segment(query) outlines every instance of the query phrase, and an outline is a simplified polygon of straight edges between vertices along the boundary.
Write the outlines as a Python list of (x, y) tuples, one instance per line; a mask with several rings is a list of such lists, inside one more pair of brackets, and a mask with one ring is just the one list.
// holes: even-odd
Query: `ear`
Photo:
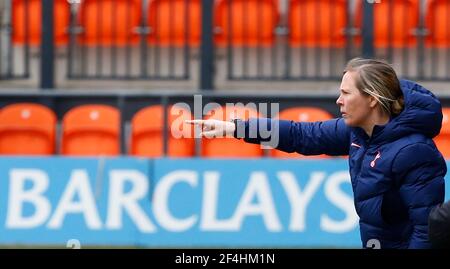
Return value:
[(377, 98), (376, 100), (373, 96), (369, 96), (368, 99), (369, 97), (369, 107), (371, 108), (375, 108), (378, 104)]

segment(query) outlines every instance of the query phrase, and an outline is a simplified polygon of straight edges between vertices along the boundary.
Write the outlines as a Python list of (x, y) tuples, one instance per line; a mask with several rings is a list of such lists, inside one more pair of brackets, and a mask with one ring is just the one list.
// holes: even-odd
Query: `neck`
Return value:
[(373, 113), (373, 115), (367, 119), (367, 120), (361, 127), (366, 133), (369, 137), (371, 137), (373, 132), (374, 126), (377, 125), (384, 125), (388, 123), (390, 119), (389, 115), (388, 114), (379, 112), (381, 113)]

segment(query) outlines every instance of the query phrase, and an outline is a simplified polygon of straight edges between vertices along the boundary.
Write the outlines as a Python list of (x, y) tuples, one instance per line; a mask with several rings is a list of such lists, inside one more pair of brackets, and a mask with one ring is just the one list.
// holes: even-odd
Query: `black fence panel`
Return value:
[(11, 0), (0, 1), (0, 80), (11, 79), (25, 79), (30, 77), (30, 66), (31, 46), (36, 45), (30, 33), (30, 28), (32, 27), (32, 23), (30, 19), (33, 7), (30, 0), (22, 0), (13, 7)]
[[(203, 10), (203, 0), (54, 0), (54, 25), (45, 27), (54, 27), (55, 54), (66, 61), (66, 68), (56, 68), (61, 73), (67, 74), (67, 79), (174, 80), (199, 80), (200, 88), (211, 88), (218, 77), (230, 80), (278, 81), (307, 80), (337, 80), (341, 78), (342, 68), (349, 59), (358, 56), (371, 56), (385, 60), (392, 64), (401, 77), (417, 80), (450, 81), (450, 1), (438, 0), (226, 0), (215, 0), (209, 10)], [(0, 79), (27, 79), (40, 69), (33, 64), (40, 56), (42, 9), (40, 0), (14, 0), (0, 1)], [(201, 50), (203, 18), (212, 19), (213, 31), (208, 31), (206, 40), (212, 40), (214, 45)], [(202, 58), (205, 64), (201, 72)]]
[(227, 70), (228, 78), (232, 80), (313, 80), (336, 79), (341, 77), (341, 69), (350, 58), (360, 54), (360, 48), (356, 47), (353, 41), (356, 30), (353, 26), (350, 1), (307, 1), (293, 0), (289, 1), (267, 0), (262, 1), (222, 0), (216, 9), (218, 45), (224, 45), (226, 50)]
[(73, 79), (147, 79), (170, 80), (185, 80), (190, 78), (190, 62), (192, 50), (198, 48), (200, 35), (197, 31), (193, 33), (190, 29), (194, 23), (200, 24), (200, 5), (198, 1), (190, 0), (154, 0), (150, 1), (122, 0), (111, 1), (97, 0), (83, 0), (78, 4), (72, 5), (70, 19), (70, 39), (68, 47), (68, 78)]
[(446, 81), (450, 80), (450, 21), (448, 17), (450, 14), (450, 1), (432, 0), (419, 0), (415, 1), (407, 0), (385, 0), (381, 1), (374, 1), (373, 5), (374, 27), (374, 37), (375, 57), (384, 59), (393, 64), (395, 69), (401, 77), (417, 80), (421, 80)]

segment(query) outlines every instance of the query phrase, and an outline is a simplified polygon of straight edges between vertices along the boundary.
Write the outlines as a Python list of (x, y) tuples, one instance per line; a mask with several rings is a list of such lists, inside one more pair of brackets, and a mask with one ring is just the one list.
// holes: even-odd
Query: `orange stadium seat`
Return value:
[(121, 46), (129, 44), (136, 44), (139, 40), (139, 36), (135, 30), (141, 24), (141, 1), (135, 0), (83, 0), (81, 4), (79, 15), (79, 23), (83, 28), (83, 32), (78, 39), (81, 44), (94, 45), (117, 45)]
[[(202, 157), (233, 158), (233, 157), (240, 158), (258, 158), (263, 156), (263, 151), (259, 145), (246, 143), (242, 140), (239, 140), (235, 138), (215, 138), (211, 139), (207, 138), (202, 138)], [(227, 109), (227, 107), (221, 107), (207, 113), (211, 116), (204, 117), (205, 119), (228, 120), (235, 118), (246, 119), (259, 117), (259, 113), (255, 110), (250, 108), (235, 106), (237, 107), (231, 107)]]
[[(216, 41), (218, 45), (227, 45), (229, 39), (232, 45), (237, 46), (248, 45), (252, 46), (259, 45), (273, 45), (275, 36), (274, 32), (279, 20), (278, 5), (278, 1), (274, 0), (222, 0), (217, 5), (215, 11), (215, 27), (221, 31), (217, 34)], [(231, 14), (231, 20), (227, 17)]]
[(149, 42), (164, 45), (169, 45), (182, 46), (186, 44), (193, 46), (197, 46), (200, 44), (201, 34), (201, 0), (151, 0), (149, 5), (148, 20), (149, 27), (151, 28), (151, 33), (149, 37)]
[(442, 128), (440, 133), (434, 140), (439, 150), (446, 159), (450, 158), (450, 108), (444, 108), (442, 109), (443, 113), (443, 117)]
[[(286, 109), (280, 112), (277, 118), (284, 120), (289, 120), (299, 122), (311, 122), (328, 120), (333, 118), (331, 114), (324, 110), (319, 108), (309, 107), (296, 107), (292, 108)], [(275, 158), (325, 158), (329, 157), (325, 155), (311, 156), (304, 156), (300, 154), (296, 153), (289, 153), (277, 150), (271, 150), (271, 156)]]
[(427, 42), (425, 43), (429, 46), (444, 47), (450, 47), (450, 26), (448, 23), (448, 18), (450, 15), (450, 1), (446, 0), (429, 0), (428, 2), (426, 14), (426, 26), (430, 33), (427, 37)]
[(344, 47), (346, 39), (345, 34), (345, 29), (347, 25), (347, 19), (349, 15), (347, 11), (347, 0), (291, 0), (288, 12), (289, 36), (289, 42), (291, 46), (308, 46), (331, 47)]
[(82, 155), (86, 156), (105, 155), (118, 155), (120, 152), (120, 118), (119, 111), (113, 107), (105, 105), (83, 105), (70, 109), (63, 118), (62, 145), (62, 154), (67, 155)]
[[(414, 32), (419, 24), (419, 0), (383, 0), (378, 3), (373, 5), (374, 9), (374, 44), (376, 48), (395, 47), (408, 47), (416, 44), (416, 39)], [(362, 29), (363, 12), (362, 1), (359, 1), (356, 9), (355, 22), (357, 28)], [(390, 10), (392, 10), (392, 21), (390, 18)], [(361, 42), (360, 37), (356, 41)], [(391, 32), (391, 38), (389, 35)]]
[[(130, 154), (139, 156), (154, 157), (159, 157), (163, 156), (163, 127), (163, 108), (160, 104), (144, 108), (137, 112), (132, 119), (131, 134)], [(185, 124), (184, 121), (193, 119), (192, 115), (189, 111), (177, 106), (173, 106), (167, 108), (168, 124), (167, 134), (168, 140), (168, 149), (167, 156), (174, 157), (189, 157), (194, 156), (195, 142), (193, 138), (193, 125)]]
[[(28, 33), (28, 41), (30, 45), (39, 45), (41, 41), (41, 27), (42, 23), (41, 16), (42, 13), (41, 8), (41, 0), (13, 0), (12, 5), (12, 11), (13, 43), (18, 44), (23, 44), (27, 42), (27, 31)], [(67, 0), (54, 0), (54, 32), (55, 44), (60, 45), (66, 44), (68, 40), (68, 32), (70, 17), (70, 5)]]
[(4, 107), (0, 112), (0, 154), (23, 155), (49, 155), (55, 153), (55, 135), (56, 115), (48, 108), (39, 104), (25, 103), (18, 103)]

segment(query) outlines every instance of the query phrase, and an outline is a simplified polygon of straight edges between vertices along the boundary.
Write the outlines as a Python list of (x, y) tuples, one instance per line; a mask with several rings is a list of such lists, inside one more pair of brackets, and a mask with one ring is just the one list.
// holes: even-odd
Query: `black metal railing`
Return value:
[[(401, 77), (419, 80), (446, 81), (450, 80), (450, 21), (448, 17), (450, 14), (450, 1), (421, 0), (419, 1), (395, 0), (383, 0), (382, 2), (373, 4), (374, 30), (374, 34), (373, 45), (375, 49), (375, 57), (385, 59), (392, 64)], [(363, 16), (362, 20), (367, 19)]]
[[(352, 55), (360, 55), (360, 49), (356, 48), (352, 38), (356, 32), (353, 27), (350, 12), (350, 1), (284, 1), (287, 8), (282, 11), (278, 1), (229, 1), (222, 1), (226, 8), (217, 7), (217, 11), (219, 33), (223, 35), (226, 42), (227, 78), (234, 80), (316, 80), (341, 78), (341, 68)], [(229, 17), (228, 24), (221, 22), (222, 17)], [(222, 28), (228, 28), (224, 34)]]
[[(319, 0), (313, 1), (297, 0), (192, 0), (59, 0), (53, 1), (55, 13), (54, 43), (67, 49), (67, 79), (169, 80), (199, 80), (199, 89), (212, 89), (216, 78), (222, 77), (228, 80), (253, 80), (280, 81), (303, 80), (340, 80), (342, 68), (349, 59), (358, 56), (382, 58), (393, 64), (400, 76), (417, 80), (450, 81), (450, 1), (424, 0), (415, 1), (407, 0)], [(36, 54), (32, 51), (40, 41), (41, 33), (36, 34), (36, 17), (30, 9), (40, 0), (17, 0), (21, 5), (9, 6), (1, 17), (0, 52), (0, 78), (26, 78), (30, 76), (30, 58)], [(41, 61), (53, 61), (51, 52), (47, 50)], [(52, 28), (42, 19), (44, 29)], [(69, 14), (66, 24), (63, 13)], [(41, 72), (52, 72), (44, 68)]]
[[(232, 21), (239, 21), (241, 25), (234, 24), (227, 33), (226, 43), (227, 79), (234, 80), (316, 80), (340, 79), (342, 68), (349, 59), (358, 56), (384, 59), (393, 65), (400, 77), (418, 80), (450, 81), (450, 1), (377, 0), (335, 1), (306, 1), (296, 0), (284, 1), (287, 8), (284, 12), (278, 11), (281, 17), (271, 24), (268, 9), (269, 3), (276, 3), (280, 1), (245, 1), (255, 5), (245, 4), (239, 5), (239, 0), (224, 0), (227, 4), (229, 17), (242, 17), (229, 19)], [(266, 36), (261, 33), (260, 28), (271, 29), (270, 39), (261, 38)], [(233, 31), (236, 27), (240, 27), (242, 32), (248, 35), (238, 38)], [(250, 24), (246, 19), (251, 15), (256, 23)], [(261, 10), (266, 10), (266, 17), (261, 20)], [(247, 29), (252, 26), (256, 29), (252, 31)], [(272, 10), (278, 10), (275, 5)]]
[[(73, 79), (147, 79), (170, 80), (182, 80), (189, 79), (190, 75), (191, 48), (199, 43), (192, 44), (189, 30), (192, 16), (189, 7), (194, 0), (168, 1), (155, 0), (151, 1), (121, 0), (117, 1), (85, 0), (71, 7), (70, 41), (68, 47), (68, 78)], [(184, 25), (175, 24), (174, 20)]]
[[(26, 0), (18, 7), (14, 7), (19, 10), (13, 14), (12, 1), (6, 0), (0, 2), (0, 79), (25, 79), (30, 77), (30, 65), (31, 47), (30, 26), (29, 14), (31, 10), (30, 0)], [(13, 21), (21, 21), (21, 25), (14, 25)]]

